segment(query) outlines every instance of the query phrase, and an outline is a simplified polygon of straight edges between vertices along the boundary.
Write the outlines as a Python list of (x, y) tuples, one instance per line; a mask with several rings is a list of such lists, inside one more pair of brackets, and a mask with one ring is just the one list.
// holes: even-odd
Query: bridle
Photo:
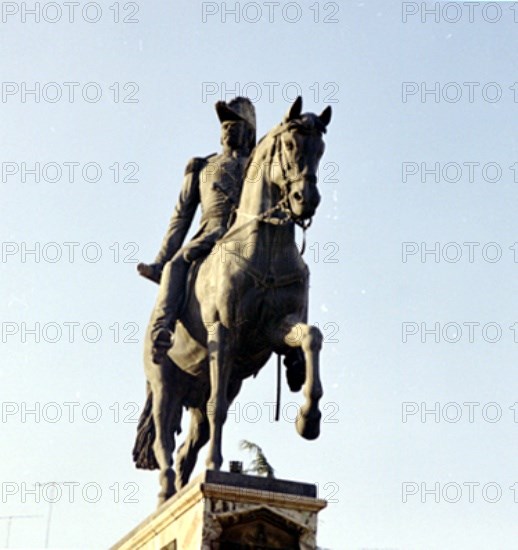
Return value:
[[(289, 197), (291, 186), (296, 180), (292, 180), (287, 173), (283, 157), (283, 148), (280, 138), (282, 134), (295, 128), (305, 134), (314, 134), (321, 133), (315, 128), (311, 128), (298, 121), (290, 121), (287, 123), (282, 123), (278, 129), (269, 137), (274, 137), (271, 153), (271, 158), (273, 159), (277, 150), (279, 159), (282, 178), (284, 185), (280, 186), (281, 192), (281, 196), (275, 205), (260, 213), (254, 216), (240, 211), (239, 215), (251, 218), (248, 222), (237, 227), (232, 228), (226, 233), (225, 238), (228, 238), (230, 234), (236, 233), (251, 223), (257, 220), (269, 224), (282, 226), (292, 222), (302, 228), (303, 232), (303, 241), (300, 253), (303, 256), (306, 246), (306, 232), (312, 223), (312, 217), (308, 219), (301, 219), (294, 216), (289, 204)], [(272, 178), (273, 161), (270, 165), (270, 182)]]
[[(307, 126), (296, 121), (291, 121), (274, 134), (274, 143), (272, 149), (273, 152), (278, 151), (278, 155), (282, 178), (285, 183), (281, 188), (281, 197), (272, 210), (278, 210), (284, 214), (285, 218), (283, 223), (288, 223), (291, 221), (303, 229), (303, 242), (300, 254), (304, 254), (306, 243), (306, 232), (312, 223), (312, 216), (308, 219), (301, 219), (293, 216), (289, 203), (289, 197), (292, 183), (298, 180), (292, 180), (289, 176), (286, 169), (287, 164), (284, 162), (282, 142), (280, 138), (282, 134), (295, 128), (302, 133), (309, 135), (315, 134), (319, 131), (314, 128), (308, 128)], [(272, 218), (268, 215), (262, 220), (272, 224)], [(270, 180), (272, 180), (272, 171), (273, 163), (270, 164)]]

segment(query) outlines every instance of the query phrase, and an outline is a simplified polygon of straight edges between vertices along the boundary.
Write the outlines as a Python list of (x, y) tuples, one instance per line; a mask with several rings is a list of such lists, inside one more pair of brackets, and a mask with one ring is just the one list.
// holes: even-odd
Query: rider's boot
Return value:
[(188, 266), (183, 259), (176, 259), (165, 264), (162, 273), (160, 286), (151, 324), (152, 356), (153, 362), (160, 365), (165, 359), (167, 354), (173, 343), (172, 338), (176, 321), (179, 315), (179, 310), (183, 302), (185, 279), (186, 273)]
[(305, 382), (306, 374), (306, 369), (304, 353), (300, 347), (290, 348), (285, 357), (284, 364), (286, 367), (286, 376), (289, 387), (291, 391), (296, 392), (300, 390)]
[(163, 363), (166, 357), (169, 350), (172, 346), (172, 338), (173, 334), (171, 330), (163, 327), (159, 327), (152, 336), (152, 340), (153, 344), (152, 349), (152, 359), (154, 363), (159, 365)]
[(162, 364), (166, 357), (169, 350), (173, 346), (174, 327), (176, 320), (176, 307), (171, 307), (168, 305), (165, 307), (160, 307), (160, 297), (154, 310), (154, 316), (151, 329), (152, 353), (153, 362), (157, 364)]

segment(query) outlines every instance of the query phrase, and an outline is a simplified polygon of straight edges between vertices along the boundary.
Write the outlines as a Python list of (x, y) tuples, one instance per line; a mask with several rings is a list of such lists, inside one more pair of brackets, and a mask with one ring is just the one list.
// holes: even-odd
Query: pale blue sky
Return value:
[[(246, 422), (243, 412), (250, 404), (274, 401), (274, 361), (244, 387), (224, 432), (224, 458), (249, 460), (237, 445), (244, 437), (260, 444), (280, 477), (319, 483), (321, 496), (337, 499), (319, 517), (319, 545), (336, 550), (367, 548), (432, 549), (502, 549), (516, 546), (516, 507), (510, 487), (516, 482), (516, 426), (513, 415), (516, 346), (510, 326), (516, 322), (517, 265), (509, 248), (518, 238), (515, 210), (517, 189), (510, 166), (518, 161), (517, 104), (510, 89), (516, 79), (516, 28), (510, 3), (500, 3), (503, 17), (496, 23), (486, 22), (481, 7), (471, 24), (465, 13), (458, 23), (421, 21), (418, 13), (403, 24), (401, 2), (340, 2), (336, 23), (315, 23), (315, 2), (300, 2), (301, 20), (296, 23), (285, 22), (277, 11), (271, 24), (265, 11), (259, 23), (222, 21), (221, 12), (202, 21), (202, 2), (141, 2), (136, 24), (113, 23), (112, 2), (99, 2), (103, 10), (99, 23), (74, 22), (22, 22), (20, 12), (1, 23), (2, 82), (50, 83), (79, 82), (77, 101), (22, 101), (18, 92), (2, 101), (2, 161), (3, 171), (47, 163), (81, 163), (74, 181), (22, 181), (19, 172), (2, 181), (2, 242), (14, 243), (14, 254), (2, 257), (2, 328), (1, 401), (15, 413), (2, 416), (2, 482), (26, 486), (53, 481), (79, 483), (74, 503), (65, 495), (52, 506), (51, 548), (107, 548), (154, 509), (158, 474), (135, 471), (130, 457), (136, 424), (113, 420), (119, 402), (122, 418), (145, 398), (141, 341), (157, 288), (137, 276), (134, 264), (121, 261), (126, 255), (144, 262), (153, 260), (175, 203), (187, 159), (219, 150), (219, 126), (213, 106), (224, 90), (257, 82), (263, 95), (256, 103), (259, 135), (278, 123), (289, 105), (281, 90), (290, 82), (302, 89), (305, 110), (320, 112), (332, 92), (334, 115), (328, 131), (320, 181), (322, 201), (308, 235), (306, 259), (311, 270), (310, 320), (337, 332), (334, 342), (326, 342), (321, 357), (327, 419), (317, 442), (302, 441), (291, 422), (270, 423), (266, 406), (258, 423)], [(488, 263), (479, 254), (474, 262), (421, 262), (418, 255), (402, 263), (401, 242), (461, 242), (498, 243), (504, 253), (500, 262)], [(419, 175), (402, 183), (402, 163), (499, 162), (503, 171), (501, 181), (420, 182)], [(44, 545), (49, 504), (18, 493), (0, 501), (0, 516), (34, 514), (39, 518), (13, 520), (9, 546), (34, 548)], [(402, 344), (403, 323), (496, 322), (503, 328), (501, 341), (490, 345), (479, 334), (471, 344), (465, 333), (459, 343), (422, 343), (418, 334)], [(482, 419), (420, 423), (417, 415), (402, 423), (402, 403), (498, 403), (503, 419), (493, 424)], [(403, 483), (498, 483), (503, 492), (500, 501), (491, 505), (477, 491), (471, 504), (466, 491), (459, 503), (420, 501), (420, 494), (402, 502)], [(474, 102), (419, 101), (419, 94), (402, 103), (402, 82), (428, 83), (477, 82)], [(55, 323), (64, 331), (60, 339), (48, 331), (38, 344), (30, 334), (22, 342), (21, 323)], [(55, 251), (49, 244), (39, 260), (22, 254), (22, 243), (58, 243), (64, 257), (51, 264)], [(114, 183), (114, 162), (138, 164), (137, 182)], [(112, 84), (120, 82), (122, 97), (136, 89), (126, 82), (138, 83), (137, 103), (114, 103)], [(98, 103), (84, 102), (80, 92), (87, 82), (96, 82), (104, 94)], [(484, 101), (480, 92), (487, 82), (496, 82), (504, 94), (499, 102)], [(85, 182), (79, 172), (89, 161), (102, 167), (101, 181)], [(80, 493), (89, 482), (103, 491), (98, 503), (89, 503)], [(85, 422), (80, 411), (94, 401), (101, 413), (99, 422)], [(135, 486), (137, 503), (114, 503), (114, 482), (127, 498)], [(23, 401), (31, 408), (38, 402), (46, 415), (22, 417)], [(88, 254), (101, 250), (99, 262), (85, 262), (81, 253), (89, 242)], [(59, 403), (64, 418), (51, 424), (51, 402)], [(69, 422), (65, 402), (79, 402), (74, 422)], [(135, 334), (136, 343), (114, 343), (117, 322), (121, 338)], [(78, 242), (75, 260), (69, 263), (66, 242)], [(65, 323), (79, 323), (73, 342), (69, 342)], [(332, 3), (320, 3), (318, 17), (331, 16)], [(0, 520), (0, 545), (7, 539), (7, 520)], [(283, 387), (283, 403), (302, 401)], [(203, 83), (217, 92), (202, 100)], [(266, 82), (278, 82), (270, 102)], [(90, 344), (96, 326), (102, 329), (100, 340)], [(337, 264), (322, 261), (336, 250)], [(120, 172), (129, 176), (133, 164)]]

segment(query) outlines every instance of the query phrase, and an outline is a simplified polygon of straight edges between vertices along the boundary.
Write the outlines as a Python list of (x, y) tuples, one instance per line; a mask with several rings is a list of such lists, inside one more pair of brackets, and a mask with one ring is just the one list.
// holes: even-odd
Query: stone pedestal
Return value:
[(317, 513), (326, 506), (326, 501), (316, 498), (316, 485), (290, 481), (208, 470), (192, 481), (176, 495), (170, 499), (113, 546), (111, 550), (250, 550), (255, 549), (316, 550)]

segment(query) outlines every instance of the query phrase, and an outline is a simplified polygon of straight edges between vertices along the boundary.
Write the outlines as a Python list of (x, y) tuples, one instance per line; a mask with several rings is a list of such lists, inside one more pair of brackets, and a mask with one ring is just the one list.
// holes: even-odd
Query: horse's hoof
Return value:
[(305, 414), (301, 412), (298, 417), (296, 423), (296, 428), (298, 433), (304, 438), (308, 440), (313, 440), (319, 437), (320, 431), (320, 427), (321, 413), (318, 409), (314, 412)]
[(223, 460), (219, 461), (208, 460), (206, 463), (206, 469), (208, 470), (212, 470), (219, 471), (223, 462)]
[(170, 488), (166, 491), (161, 491), (158, 495), (158, 507), (159, 507), (168, 500), (173, 497), (176, 493), (177, 492), (175, 487), (173, 486), (174, 487)]
[(158, 507), (170, 498), (176, 493), (175, 482), (175, 472), (172, 470), (168, 470), (162, 473), (161, 471), (159, 478), (161, 490), (158, 496)]

